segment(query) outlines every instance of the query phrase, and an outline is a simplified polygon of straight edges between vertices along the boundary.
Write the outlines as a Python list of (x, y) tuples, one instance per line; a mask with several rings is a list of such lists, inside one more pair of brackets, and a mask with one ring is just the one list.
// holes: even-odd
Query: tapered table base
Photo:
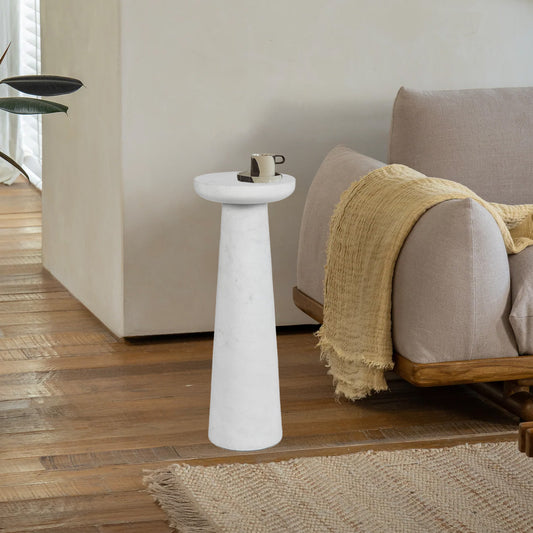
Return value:
[(274, 305), (267, 204), (241, 205), (223, 204), (222, 208), (212, 375), (209, 426), (209, 439), (218, 446), (236, 450), (255, 450), (275, 445), (281, 440), (282, 434)]
[[(237, 182), (235, 172), (196, 177), (195, 190), (204, 198), (222, 202), (217, 289), (209, 422), (209, 440), (216, 445), (233, 450), (246, 451), (263, 449), (277, 444), (282, 439), (282, 429), (275, 316), (268, 215), (268, 202), (280, 200), (291, 194), (294, 189), (294, 178), (285, 175), (283, 183), (259, 184)], [(222, 177), (218, 182), (216, 176)]]

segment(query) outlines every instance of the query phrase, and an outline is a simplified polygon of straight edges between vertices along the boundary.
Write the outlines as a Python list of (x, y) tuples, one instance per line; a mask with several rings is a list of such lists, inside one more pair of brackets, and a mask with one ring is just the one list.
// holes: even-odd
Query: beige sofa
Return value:
[[(476, 202), (466, 199), (443, 202), (429, 210), (420, 218), (404, 244), (396, 265), (393, 289), (393, 337), (399, 374), (418, 385), (515, 380), (509, 390), (525, 394), (533, 372), (533, 343), (533, 248), (508, 258), (499, 229), (489, 213)], [(428, 175), (460, 181), (489, 201), (514, 204), (533, 203), (533, 88), (486, 89), (453, 91), (418, 91), (401, 88), (394, 103), (389, 150), (389, 163), (402, 163)], [(342, 191), (354, 180), (385, 164), (340, 145), (328, 154), (317, 172), (309, 191), (301, 225), (295, 303), (314, 318), (321, 319), (322, 293), (329, 219)], [(528, 397), (526, 402), (533, 418), (533, 399)]]

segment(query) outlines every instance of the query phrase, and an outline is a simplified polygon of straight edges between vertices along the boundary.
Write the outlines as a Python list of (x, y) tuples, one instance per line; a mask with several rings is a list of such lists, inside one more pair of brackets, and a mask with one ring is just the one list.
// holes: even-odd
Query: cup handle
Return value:
[[(285, 157), (282, 155), (274, 155), (274, 160), (275, 164), (281, 164), (285, 162)], [(281, 160), (279, 161), (276, 160), (276, 158), (281, 158)]]

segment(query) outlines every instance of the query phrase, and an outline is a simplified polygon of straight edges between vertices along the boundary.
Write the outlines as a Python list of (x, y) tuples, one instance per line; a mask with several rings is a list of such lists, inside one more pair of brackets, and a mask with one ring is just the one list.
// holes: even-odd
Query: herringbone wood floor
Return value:
[(239, 455), (212, 446), (207, 439), (211, 339), (210, 334), (147, 339), (131, 342), (116, 339), (41, 266), (40, 194), (21, 180), (11, 187), (0, 186), (0, 532), (31, 531), (91, 533), (160, 533), (169, 531), (162, 513), (142, 487), (142, 470), (156, 468), (172, 462), (265, 461), (303, 455), (334, 454), (367, 449), (449, 445), (464, 442), (516, 439), (517, 420), (490, 405), (465, 388), (417, 389), (399, 380), (391, 381), (391, 392), (354, 404), (334, 401), (330, 380), (319, 360), (310, 328), (285, 330), (279, 334), (280, 375), (285, 439), (274, 450)]

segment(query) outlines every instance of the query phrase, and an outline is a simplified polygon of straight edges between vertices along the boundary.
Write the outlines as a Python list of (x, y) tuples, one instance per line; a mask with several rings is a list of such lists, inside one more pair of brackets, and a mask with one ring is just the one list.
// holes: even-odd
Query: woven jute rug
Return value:
[(300, 458), (284, 462), (219, 465), (210, 467), (179, 465), (149, 473), (145, 479), (149, 491), (167, 514), (171, 526), (182, 532), (272, 533), (369, 532), (498, 532), (533, 532), (533, 460), (518, 452), (516, 443), (486, 443), (448, 448), (369, 452), (329, 457)]

